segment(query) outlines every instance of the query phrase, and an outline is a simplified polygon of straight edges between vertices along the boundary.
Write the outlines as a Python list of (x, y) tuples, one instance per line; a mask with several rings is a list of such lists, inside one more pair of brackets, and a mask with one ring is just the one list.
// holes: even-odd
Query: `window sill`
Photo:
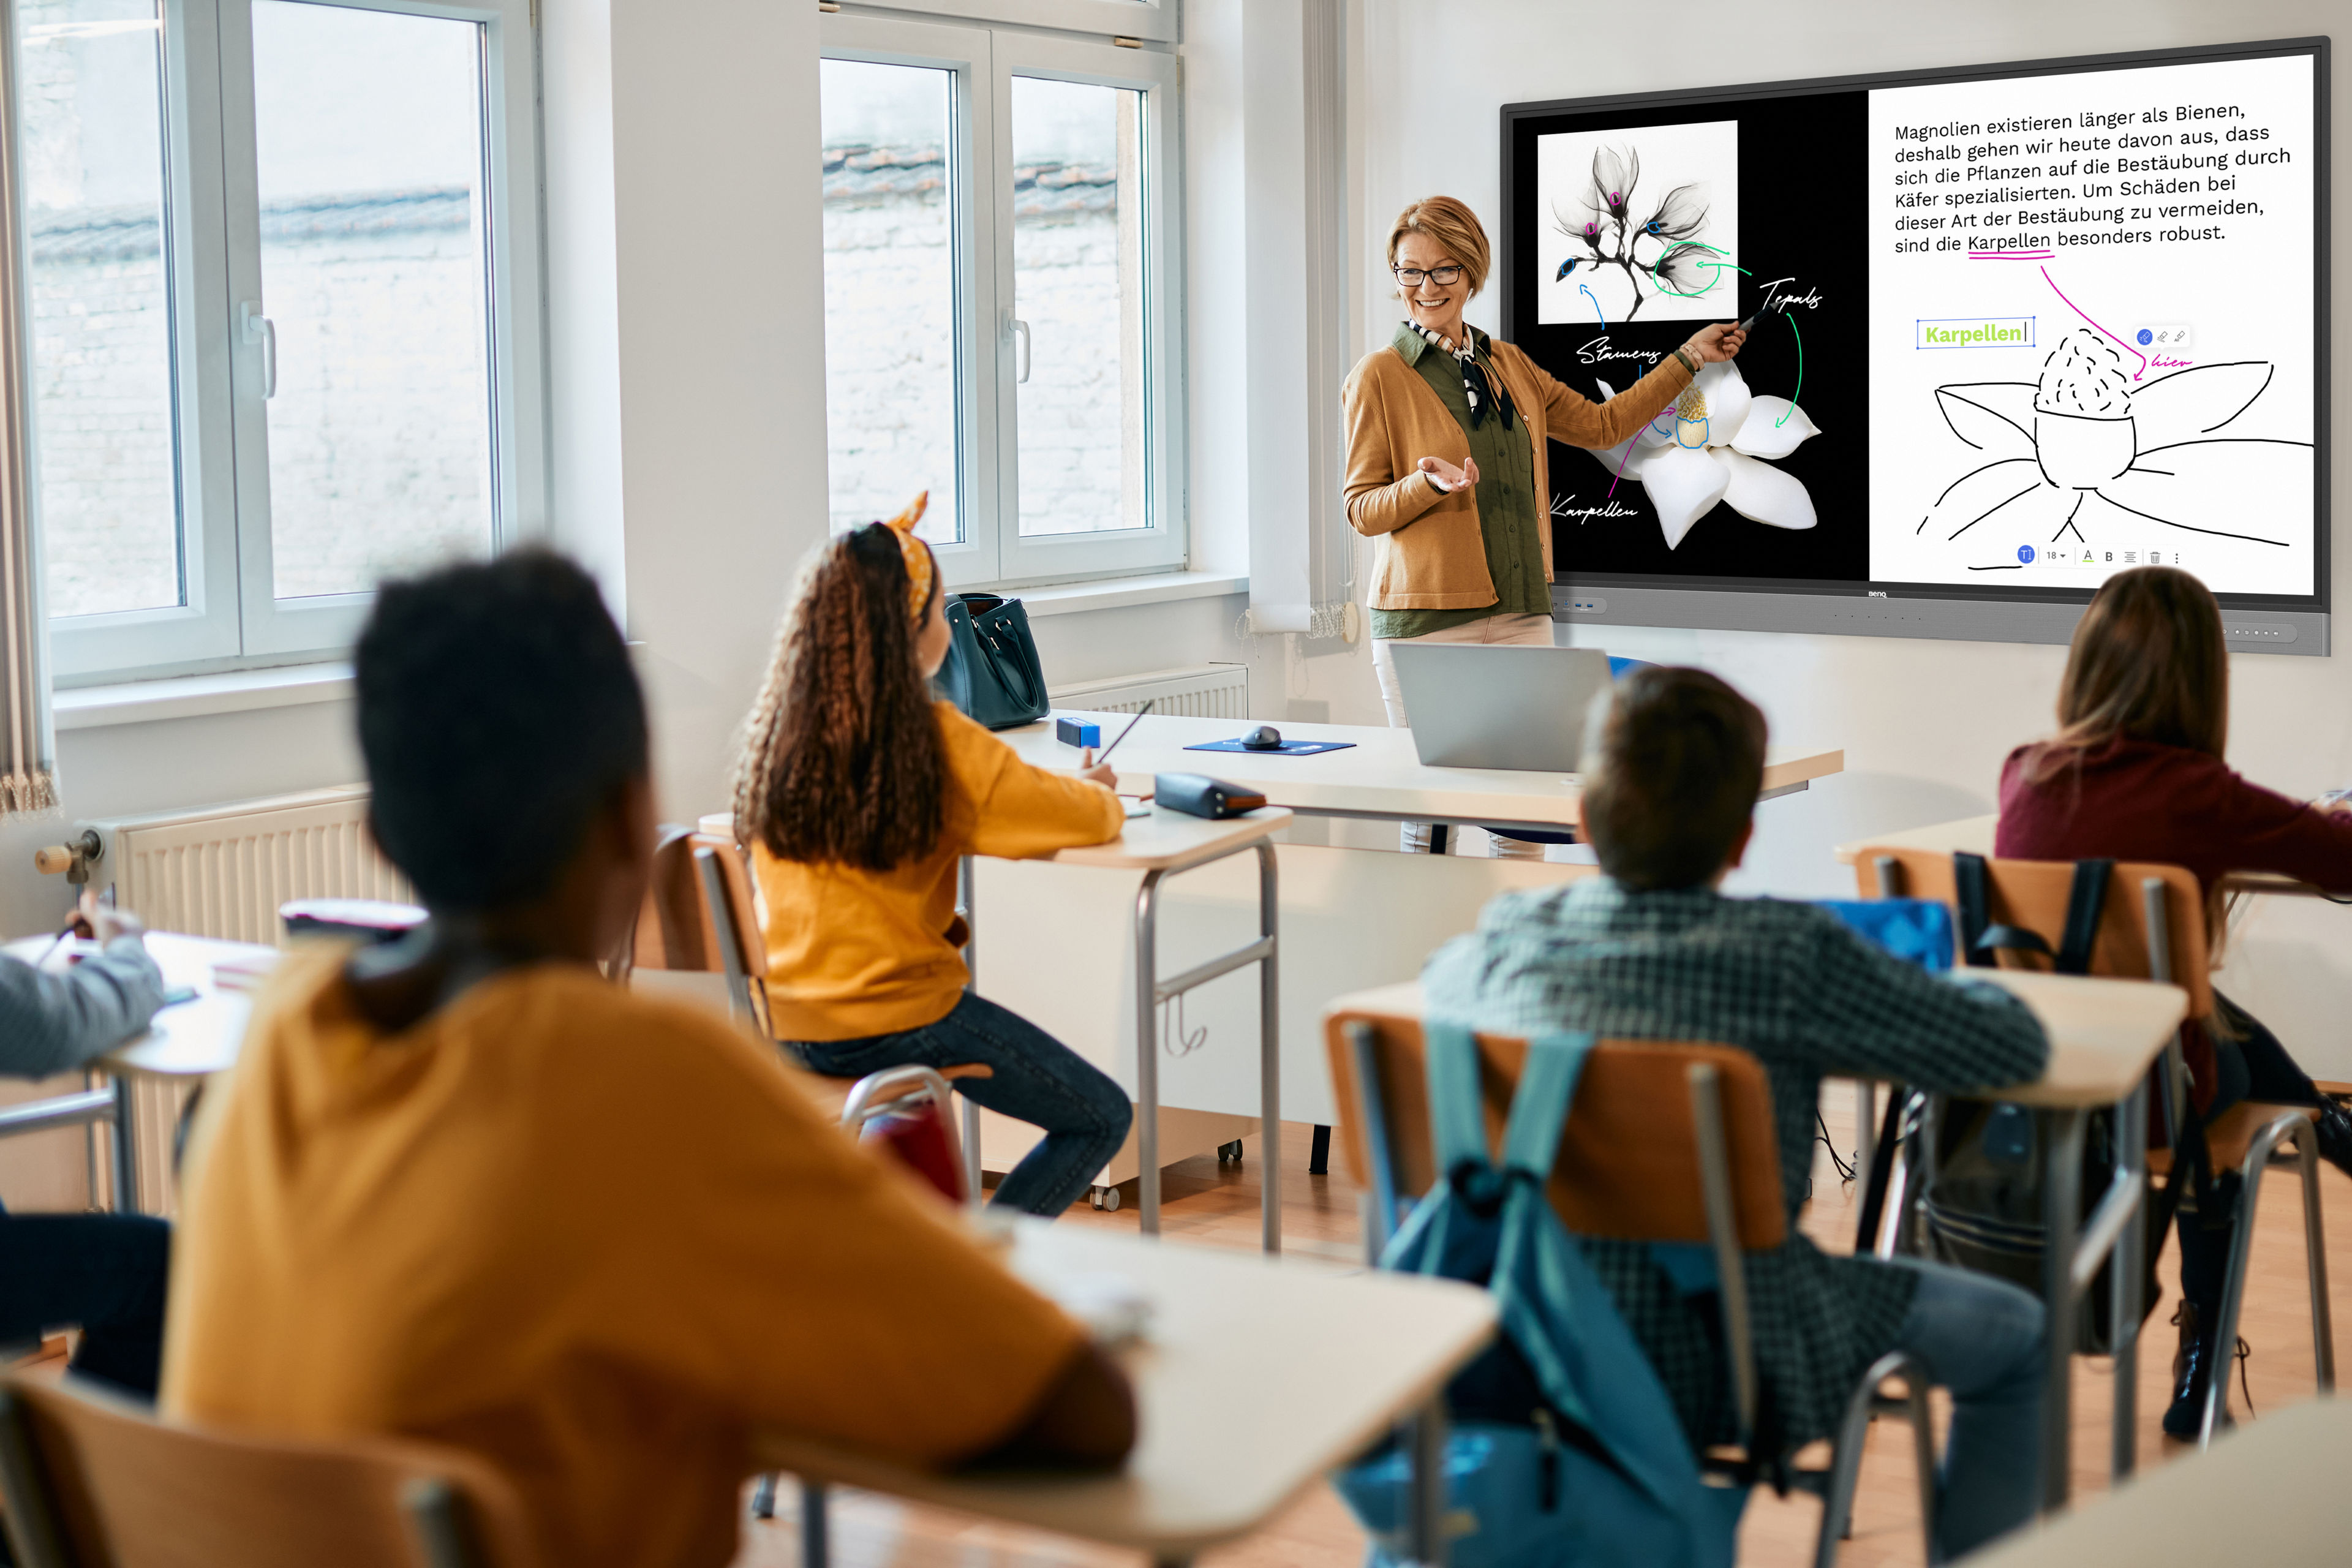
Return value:
[(1247, 593), (1248, 575), (1209, 572), (1184, 572), (1007, 591), (1007, 597), (1019, 597), (1030, 617), (1076, 613)]
[(55, 727), (59, 732), (346, 700), (352, 690), (351, 666), (337, 662), (169, 678), (56, 691), (53, 700)]

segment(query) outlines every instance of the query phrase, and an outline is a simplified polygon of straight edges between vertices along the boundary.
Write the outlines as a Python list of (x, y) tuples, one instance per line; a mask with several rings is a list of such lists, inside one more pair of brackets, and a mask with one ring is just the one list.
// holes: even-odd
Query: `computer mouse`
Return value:
[(1283, 742), (1279, 731), (1269, 725), (1260, 725), (1251, 731), (1242, 742), (1244, 748), (1250, 750), (1278, 750)]

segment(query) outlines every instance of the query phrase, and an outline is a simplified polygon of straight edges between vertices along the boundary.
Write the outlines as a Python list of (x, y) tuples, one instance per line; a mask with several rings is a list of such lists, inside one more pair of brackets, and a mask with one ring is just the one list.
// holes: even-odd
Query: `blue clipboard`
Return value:
[(1276, 748), (1251, 748), (1244, 745), (1240, 738), (1188, 745), (1184, 750), (1245, 753), (1255, 755), (1309, 755), (1352, 747), (1357, 743), (1334, 742), (1285, 742)]

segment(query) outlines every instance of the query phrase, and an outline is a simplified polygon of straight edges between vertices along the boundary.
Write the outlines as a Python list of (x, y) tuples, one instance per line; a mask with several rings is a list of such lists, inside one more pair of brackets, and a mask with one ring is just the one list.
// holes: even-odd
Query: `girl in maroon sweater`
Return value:
[[(2205, 890), (2214, 952), (2222, 934), (2217, 885), (2231, 871), (2273, 871), (2332, 889), (2352, 889), (2352, 814), (2302, 804), (2244, 781), (2225, 763), (2229, 668), (2217, 602), (2198, 580), (2174, 568), (2145, 567), (2111, 577), (2095, 596), (2074, 634), (2058, 699), (2059, 735), (2013, 752), (2003, 768), (1995, 853), (2001, 858), (2048, 861), (2100, 858), (2178, 865), (2193, 872)], [(2268, 1029), (2217, 993), (2214, 1027), (2187, 1041), (2197, 1103), (2208, 1119), (2243, 1100), (2322, 1107), (2316, 1141), (2325, 1158), (2352, 1173), (2352, 1116), (2322, 1096)], [(2163, 1422), (2168, 1435), (2195, 1436), (2213, 1359), (2210, 1326), (2218, 1310), (2237, 1210), (2239, 1176), (2227, 1172), (2179, 1214), (2182, 1304), (2175, 1396)]]

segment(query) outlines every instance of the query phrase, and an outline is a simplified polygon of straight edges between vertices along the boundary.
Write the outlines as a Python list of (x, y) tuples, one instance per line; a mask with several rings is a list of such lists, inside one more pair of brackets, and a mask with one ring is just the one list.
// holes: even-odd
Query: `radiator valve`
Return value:
[(64, 873), (70, 885), (82, 886), (89, 884), (91, 866), (104, 855), (102, 840), (95, 829), (87, 829), (71, 843), (48, 846), (37, 849), (34, 858), (37, 870), (43, 874)]

